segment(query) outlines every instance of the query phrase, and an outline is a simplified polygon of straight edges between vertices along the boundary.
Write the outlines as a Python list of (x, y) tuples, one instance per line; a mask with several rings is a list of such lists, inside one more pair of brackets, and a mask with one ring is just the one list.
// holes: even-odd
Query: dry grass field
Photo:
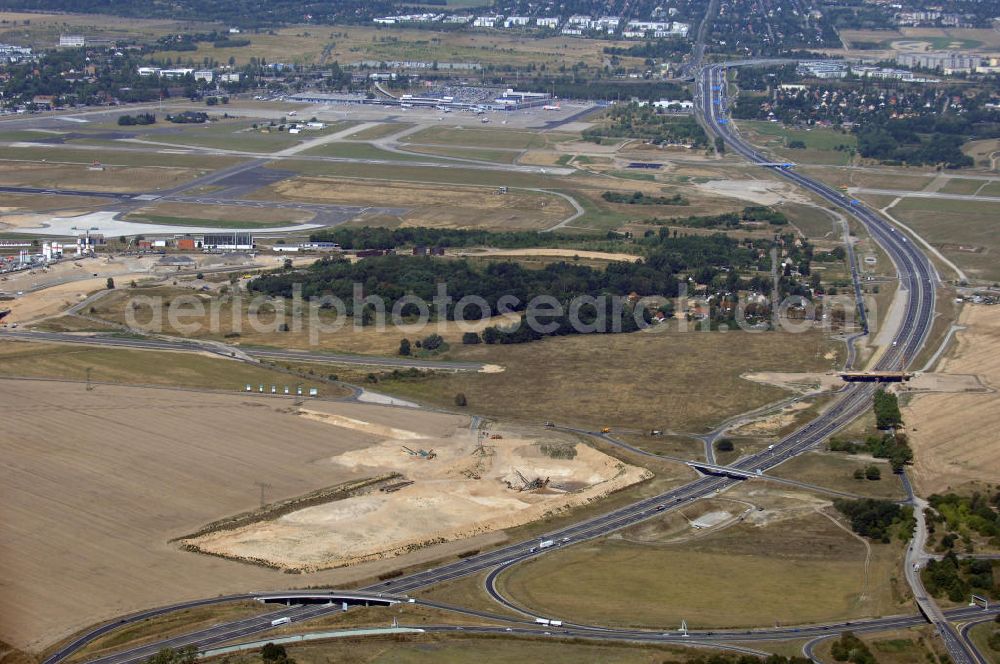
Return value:
[(45, 195), (25, 194), (5, 194), (0, 209), (0, 232), (6, 229), (20, 226), (27, 222), (37, 222), (31, 213), (58, 213), (58, 216), (71, 216), (93, 211), (107, 205), (107, 200), (96, 198), (80, 196), (61, 196), (57, 198)]
[(786, 390), (743, 380), (740, 375), (749, 370), (786, 369), (812, 370), (827, 369), (830, 361), (823, 356), (834, 348), (818, 334), (674, 333), (675, 332), (569, 336), (510, 346), (482, 345), (453, 347), (448, 358), (505, 366), (503, 373), (439, 374), (427, 379), (381, 380), (378, 389), (401, 396), (443, 405), (451, 404), (457, 391), (467, 395), (470, 410), (494, 416), (538, 422), (548, 420), (580, 426), (619, 426), (629, 430), (658, 429), (677, 431), (698, 431), (731, 416), (788, 396)]
[[(349, 467), (322, 462), (331, 456), (372, 445), (379, 436), (290, 414), (291, 401), (283, 398), (99, 385), (89, 392), (81, 384), (0, 380), (0, 398), (9, 411), (0, 443), (4, 480), (0, 492), (5, 515), (0, 528), (0, 582), (6, 590), (0, 598), (0, 639), (21, 648), (36, 649), (96, 621), (136, 609), (219, 593), (331, 583), (339, 585), (386, 571), (387, 565), (378, 563), (292, 579), (274, 570), (184, 552), (168, 540), (190, 533), (215, 519), (259, 507), (259, 482), (267, 482), (266, 500), (276, 501), (365, 476)], [(309, 400), (310, 408), (388, 425), (398, 422), (399, 410), (379, 406), (343, 404)], [(408, 410), (407, 425), (418, 430), (452, 429), (460, 418)], [(447, 545), (402, 557), (397, 564), (410, 564), (462, 549)], [(58, 569), (59, 584), (49, 581)]]
[[(91, 381), (127, 385), (157, 385), (219, 390), (237, 392), (243, 390), (246, 384), (293, 385), (303, 381), (300, 377), (218, 357), (189, 353), (133, 350), (87, 346), (76, 344), (54, 344), (0, 340), (0, 376), (11, 377), (43, 378), (85, 381), (89, 373)], [(318, 387), (324, 397), (346, 396), (349, 392), (345, 388), (325, 384)]]
[(979, 652), (985, 656), (988, 664), (1000, 664), (1000, 651), (994, 649), (989, 646), (989, 639), (991, 634), (995, 633), (997, 626), (994, 621), (984, 623), (980, 624), (970, 630), (970, 636), (973, 642), (977, 645)]
[(483, 148), (514, 149), (537, 149), (554, 146), (574, 139), (575, 135), (569, 134), (511, 130), (471, 128), (458, 126), (453, 127), (437, 126), (428, 128), (407, 136), (402, 140), (406, 143), (429, 145), (458, 146), (473, 146)]
[[(790, 460), (782, 464), (768, 474), (802, 481), (828, 488), (874, 498), (903, 499), (906, 495), (899, 476), (892, 473), (891, 468), (885, 460), (875, 459), (862, 455), (847, 455), (839, 453), (811, 452)], [(858, 468), (864, 468), (874, 464), (881, 472), (881, 478), (877, 480), (858, 480), (853, 478), (853, 472)]]
[(354, 141), (370, 141), (402, 132), (413, 126), (411, 123), (397, 122), (386, 122), (384, 123), (378, 123), (350, 134), (344, 138)]
[[(400, 340), (405, 337), (415, 340), (437, 332), (451, 345), (460, 345), (463, 331), (480, 331), (487, 326), (506, 324), (512, 320), (498, 317), (462, 326), (452, 321), (430, 323), (424, 328), (415, 325), (396, 327), (388, 325), (384, 328), (356, 327), (354, 319), (347, 318), (343, 327), (335, 332), (319, 332), (316, 344), (310, 337), (310, 329), (305, 323), (301, 330), (293, 329), (288, 332), (277, 332), (274, 314), (260, 313), (260, 331), (254, 328), (249, 315), (251, 297), (245, 297), (238, 314), (234, 314), (234, 302), (230, 299), (222, 299), (178, 287), (155, 287), (135, 291), (123, 290), (107, 296), (95, 304), (94, 316), (119, 323), (127, 322), (126, 311), (134, 297), (147, 297), (160, 304), (155, 307), (145, 304), (130, 313), (141, 329), (158, 317), (164, 322), (164, 333), (201, 338), (209, 338), (247, 345), (279, 346), (285, 348), (327, 350), (361, 354), (394, 355), (398, 352)], [(185, 325), (198, 325), (198, 330), (184, 332), (170, 325), (170, 310), (195, 312), (195, 304), (182, 305), (181, 295), (202, 304), (202, 314), (185, 314), (177, 320)], [(328, 316), (324, 313), (319, 320), (330, 330), (336, 322), (335, 313)], [(217, 324), (213, 323), (212, 306), (218, 307)], [(238, 331), (239, 337), (229, 337), (234, 331)]]
[(1000, 156), (1000, 139), (984, 139), (966, 142), (962, 147), (962, 151), (974, 159), (976, 166), (994, 171), (997, 167), (995, 160), (997, 156)]
[(22, 12), (4, 11), (0, 13), (0, 42), (32, 45), (36, 48), (49, 47), (58, 42), (59, 34), (79, 34), (115, 40), (151, 40), (161, 35), (209, 28), (205, 25), (161, 19), (141, 19), (117, 17), (108, 15)]
[[(568, 68), (581, 61), (591, 66), (600, 66), (603, 61), (602, 47), (617, 45), (613, 42), (556, 37), (541, 39), (499, 34), (488, 34), (454, 31), (437, 33), (425, 30), (394, 28), (390, 30), (361, 26), (324, 26), (308, 25), (279, 28), (271, 34), (248, 34), (252, 44), (245, 47), (216, 49), (211, 43), (200, 43), (198, 50), (183, 54), (199, 63), (205, 56), (225, 63), (232, 55), (238, 65), (246, 64), (251, 57), (263, 58), (268, 62), (284, 62), (296, 64), (329, 64), (333, 62), (348, 63), (364, 60), (388, 61), (395, 60), (410, 60), (512, 65), (544, 64), (553, 70), (564, 64)], [(151, 56), (163, 58), (176, 54), (161, 51)]]
[[(501, 577), (501, 585), (513, 600), (531, 606), (544, 616), (570, 617), (583, 623), (674, 628), (684, 619), (693, 627), (736, 627), (775, 622), (790, 624), (889, 614), (898, 608), (891, 581), (899, 552), (898, 545), (873, 545), (870, 566), (866, 571), (867, 546), (818, 510), (827, 503), (807, 494), (780, 492), (747, 487), (720, 497), (737, 501), (724, 508), (722, 499), (709, 513), (686, 515), (691, 521), (670, 514), (597, 542), (582, 543), (521, 565)], [(742, 510), (747, 509), (745, 521), (733, 523)], [(703, 524), (701, 531), (690, 524)]]
[(928, 242), (965, 271), (970, 280), (995, 282), (1000, 278), (1000, 266), (995, 255), (1000, 249), (999, 235), (996, 231), (998, 204), (994, 202), (970, 200), (952, 200), (919, 198), (905, 198), (889, 210), (892, 215), (912, 228)]
[(544, 662), (551, 664), (579, 664), (583, 662), (599, 662), (603, 664), (643, 664), (682, 663), (714, 652), (704, 649), (628, 644), (604, 644), (569, 642), (550, 637), (538, 639), (440, 636), (436, 635), (418, 635), (383, 639), (341, 640), (331, 643), (288, 647), (288, 655), (302, 664), (461, 664), (474, 661), (480, 664), (508, 664), (513, 661)]
[(274, 605), (267, 605), (252, 601), (240, 601), (230, 603), (185, 609), (154, 618), (150, 618), (116, 630), (88, 644), (75, 653), (68, 661), (85, 661), (131, 647), (137, 647), (146, 643), (198, 630), (222, 622), (234, 621), (275, 610)]
[(103, 170), (92, 170), (84, 165), (55, 164), (38, 162), (32, 163), (4, 161), (0, 163), (0, 184), (7, 186), (19, 186), (77, 189), (95, 191), (146, 191), (167, 188), (190, 180), (205, 172), (192, 169), (150, 166), (142, 167), (129, 167), (105, 166)]
[[(188, 203), (157, 203), (139, 208), (129, 214), (127, 218), (132, 221), (153, 220), (159, 223), (176, 223), (176, 220), (192, 220), (200, 224), (203, 220), (208, 226), (215, 222), (234, 222), (247, 225), (262, 224), (278, 224), (282, 225), (309, 221), (314, 215), (310, 212), (284, 208), (253, 208), (245, 206), (225, 205), (212, 205)], [(169, 222), (161, 221), (169, 218)]]
[(404, 146), (407, 152), (437, 156), (449, 157), (470, 160), (509, 164), (518, 163), (521, 152), (514, 150), (510, 150), (457, 146), (447, 146), (408, 144)]
[(568, 202), (559, 197), (539, 192), (513, 190), (504, 195), (498, 195), (493, 187), (451, 185), (447, 187), (413, 183), (302, 177), (279, 183), (256, 195), (260, 197), (348, 205), (371, 205), (376, 202), (379, 206), (408, 208), (413, 210), (402, 218), (401, 224), (409, 226), (502, 228), (508, 230), (534, 230), (550, 227), (574, 212)]
[[(1000, 456), (996, 452), (996, 431), (1000, 423), (1000, 398), (996, 392), (983, 393), (928, 394), (914, 396), (903, 412), (915, 454), (914, 481), (921, 494), (925, 495), (970, 481), (995, 482), (1000, 475)], [(978, 375), (983, 383), (995, 390), (1000, 384), (1000, 322), (993, 307), (965, 305), (958, 322), (968, 328), (955, 334), (957, 341), (937, 369), (942, 372)]]

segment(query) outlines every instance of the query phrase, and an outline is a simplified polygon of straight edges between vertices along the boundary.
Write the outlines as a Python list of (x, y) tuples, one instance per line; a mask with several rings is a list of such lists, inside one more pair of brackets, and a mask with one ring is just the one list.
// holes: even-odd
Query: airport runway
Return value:
[[(729, 476), (707, 475), (688, 484), (632, 504), (547, 533), (539, 538), (559, 543), (541, 550), (536, 539), (513, 543), (494, 550), (380, 582), (364, 589), (367, 593), (404, 593), (487, 570), (493, 579), (512, 565), (563, 547), (598, 538), (704, 498), (744, 481)], [(930, 328), (934, 309), (935, 273), (926, 256), (886, 221), (856, 201), (788, 168), (772, 167), (780, 175), (839, 208), (862, 223), (895, 263), (901, 288), (910, 291), (902, 323), (891, 347), (886, 349), (875, 369), (900, 369), (908, 365), (922, 348)], [(870, 409), (874, 385), (851, 384), (813, 421), (776, 443), (772, 448), (739, 460), (731, 467), (749, 474), (763, 473), (811, 449)], [(768, 640), (798, 638), (846, 628), (858, 631), (920, 624), (923, 618), (910, 616), (869, 620), (823, 626), (753, 630), (741, 632), (692, 632), (690, 636), (634, 630), (612, 630), (590, 626), (564, 625), (558, 635), (600, 639), (683, 641), (689, 639), (711, 642)], [(728, 148), (755, 163), (769, 163), (728, 127), (723, 66), (709, 66), (699, 72), (697, 110), (711, 130), (725, 140)], [(187, 635), (134, 649), (100, 660), (109, 664), (125, 664), (143, 660), (150, 649), (189, 641), (203, 648), (239, 637), (271, 628), (260, 619), (255, 622), (238, 621), (210, 628), (217, 631), (210, 634)], [(47, 664), (57, 663), (93, 638), (89, 633), (46, 660)], [(958, 640), (957, 651), (945, 627), (939, 626), (956, 663), (972, 662)], [(340, 606), (301, 607), (295, 619), (338, 611)], [(506, 602), (488, 580), (486, 585), (498, 601)], [(859, 318), (866, 331), (868, 326), (863, 306), (859, 306)], [(855, 270), (855, 293), (860, 303), (860, 281)], [(539, 634), (539, 628), (519, 627), (533, 634)], [(442, 626), (442, 630), (472, 629)], [(949, 613), (949, 620), (960, 614)]]

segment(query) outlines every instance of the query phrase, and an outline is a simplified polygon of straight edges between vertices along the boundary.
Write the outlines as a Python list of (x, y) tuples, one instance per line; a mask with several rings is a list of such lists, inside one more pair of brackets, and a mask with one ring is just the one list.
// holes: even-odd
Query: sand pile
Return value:
[[(340, 415), (303, 410), (300, 416), (372, 435), (377, 440), (363, 449), (353, 449), (316, 462), (347, 469), (360, 478), (395, 471), (413, 483), (395, 492), (377, 491), (295, 511), (276, 519), (184, 541), (202, 551), (302, 571), (312, 571), (394, 556), (431, 544), (517, 526), (571, 506), (583, 504), (651, 476), (648, 471), (625, 464), (586, 445), (562, 439), (558, 433), (543, 432), (533, 435), (490, 432), (489, 436), (461, 427), (448, 434), (422, 433)], [(539, 484), (538, 488), (523, 490), (525, 480)]]

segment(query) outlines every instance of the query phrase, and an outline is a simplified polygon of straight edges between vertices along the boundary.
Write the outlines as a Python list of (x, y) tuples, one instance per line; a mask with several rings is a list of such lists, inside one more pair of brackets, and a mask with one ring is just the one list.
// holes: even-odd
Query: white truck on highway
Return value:
[(272, 627), (290, 623), (292, 618), (285, 616), (272, 620), (270, 624)]
[(551, 540), (544, 540), (539, 542), (538, 549), (544, 549), (549, 548), (555, 545), (555, 541), (550, 539)]
[(563, 624), (561, 620), (557, 620), (541, 618), (536, 618), (535, 623), (539, 625), (555, 626), (558, 627)]

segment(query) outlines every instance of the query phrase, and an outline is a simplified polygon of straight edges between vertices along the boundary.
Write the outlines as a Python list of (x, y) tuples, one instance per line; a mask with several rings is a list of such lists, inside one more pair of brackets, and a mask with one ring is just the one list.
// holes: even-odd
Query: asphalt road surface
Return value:
[[(535, 538), (388, 580), (363, 589), (368, 592), (403, 593), (488, 570), (492, 578), (514, 564), (574, 543), (598, 538), (721, 491), (742, 481), (731, 477), (705, 476), (688, 484), (604, 514), (544, 534), (540, 539), (558, 542), (554, 547), (539, 550)], [(882, 370), (904, 369), (923, 346), (931, 325), (934, 307), (935, 273), (926, 256), (882, 218), (840, 193), (789, 169), (774, 167), (779, 174), (831, 203), (862, 223), (895, 262), (901, 287), (909, 291), (903, 321), (894, 339), (874, 368)], [(741, 459), (732, 467), (751, 473), (767, 471), (812, 448), (868, 410), (875, 387), (869, 384), (852, 384), (840, 392), (830, 406), (813, 421), (776, 443), (772, 448)], [(571, 625), (540, 631), (583, 638), (678, 641), (693, 639), (711, 642), (768, 640), (820, 636), (832, 630), (847, 628), (858, 631), (920, 624), (923, 618), (909, 616), (876, 619), (833, 625), (755, 630), (743, 632), (692, 632), (688, 638), (674, 632), (658, 633)], [(714, 65), (700, 70), (697, 111), (710, 130), (724, 139), (730, 149), (755, 163), (769, 163), (732, 132), (725, 113), (724, 68)], [(199, 633), (195, 642), (203, 649), (233, 638), (233, 630), (241, 636), (271, 628), (261, 618), (256, 622), (239, 621), (213, 627), (218, 633)], [(149, 650), (173, 644), (194, 635), (186, 635), (124, 652), (101, 662), (120, 664), (141, 661)], [(948, 623), (939, 626), (956, 663), (977, 661), (969, 655)], [(74, 651), (68, 647), (46, 661), (53, 664)], [(340, 610), (338, 606), (325, 606), (301, 611), (333, 612)], [(507, 602), (487, 580), (487, 588), (499, 602)], [(867, 329), (864, 308), (858, 308), (863, 327)], [(947, 614), (950, 620), (966, 615), (955, 612)], [(521, 628), (537, 635), (540, 628)], [(855, 281), (856, 295), (860, 297), (860, 282)], [(81, 645), (89, 639), (85, 634), (79, 641)]]
[(227, 357), (236, 357), (237, 353), (258, 359), (400, 368), (414, 368), (453, 371), (477, 371), (483, 368), (482, 364), (468, 362), (423, 360), (400, 357), (385, 357), (353, 355), (312, 351), (255, 348), (243, 346), (231, 348), (222, 343), (202, 343), (197, 341), (171, 338), (166, 339), (126, 336), (69, 334), (65, 333), (1, 329), (0, 339), (8, 338), (26, 341), (107, 346), (143, 350), (207, 352)]

